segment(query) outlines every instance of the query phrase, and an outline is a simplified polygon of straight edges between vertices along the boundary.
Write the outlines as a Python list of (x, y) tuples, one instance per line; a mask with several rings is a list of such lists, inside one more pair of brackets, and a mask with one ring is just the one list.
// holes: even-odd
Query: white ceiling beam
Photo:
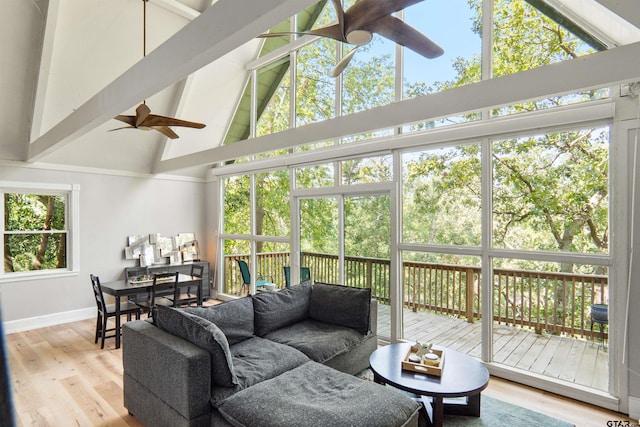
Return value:
[(618, 15), (634, 25), (640, 28), (640, 8), (637, 0), (598, 0), (596, 1)]
[(162, 161), (154, 173), (161, 173), (191, 167), (205, 165), (316, 142), (329, 140), (343, 136), (360, 134), (379, 129), (392, 128), (405, 124), (476, 111), (493, 107), (587, 89), (640, 80), (640, 70), (637, 65), (637, 59), (640, 55), (640, 42), (633, 44), (538, 68), (447, 90), (349, 115), (280, 132)]
[(75, 111), (29, 145), (27, 161), (31, 162), (40, 160), (57, 148), (67, 144), (76, 138), (85, 134), (136, 104), (219, 58), (277, 24), (313, 4), (316, 0), (219, 0), (186, 26), (94, 96)]
[(49, 0), (46, 8), (46, 12), (43, 39), (35, 93), (34, 100), (30, 133), (29, 140), (35, 136), (41, 134), (42, 119), (43, 115), (47, 90), (48, 86), (52, 56), (59, 11), (59, 0)]
[[(182, 117), (182, 112), (185, 107), (187, 96), (190, 90), (191, 84), (193, 80), (193, 73), (186, 78), (180, 81), (176, 86), (176, 93), (174, 97), (173, 102), (166, 114), (170, 117)], [(159, 165), (166, 152), (170, 152), (170, 148), (173, 140), (163, 135), (162, 138), (162, 142), (157, 149), (153, 160), (151, 170), (156, 169)]]

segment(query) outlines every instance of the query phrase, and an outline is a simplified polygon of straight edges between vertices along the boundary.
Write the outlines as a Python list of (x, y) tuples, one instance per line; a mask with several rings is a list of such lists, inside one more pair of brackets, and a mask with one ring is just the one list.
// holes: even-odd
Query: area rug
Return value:
[(482, 394), (481, 399), (481, 414), (480, 418), (464, 416), (445, 415), (443, 425), (449, 427), (484, 427), (513, 426), (544, 427), (573, 427), (574, 425), (538, 412), (532, 411)]
[[(484, 395), (481, 396), (481, 415), (479, 418), (466, 416), (446, 415), (443, 421), (444, 427), (512, 427), (516, 426), (539, 427), (574, 427), (573, 424), (515, 405)], [(368, 380), (373, 381), (373, 374), (369, 368), (356, 375), (359, 377)]]

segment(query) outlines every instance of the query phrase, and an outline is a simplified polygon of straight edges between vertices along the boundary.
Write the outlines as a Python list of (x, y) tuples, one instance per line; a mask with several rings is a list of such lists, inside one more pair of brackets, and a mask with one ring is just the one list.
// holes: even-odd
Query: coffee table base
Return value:
[(422, 403), (426, 414), (427, 422), (427, 426), (440, 427), (443, 425), (444, 414), (469, 416), (480, 417), (481, 396), (479, 392), (478, 394), (466, 397), (466, 403), (456, 403), (444, 402), (444, 398), (438, 397), (421, 396)]

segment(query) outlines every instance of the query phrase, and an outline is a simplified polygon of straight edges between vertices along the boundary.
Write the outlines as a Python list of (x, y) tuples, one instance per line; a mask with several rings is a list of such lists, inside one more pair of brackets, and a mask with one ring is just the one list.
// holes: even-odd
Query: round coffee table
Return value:
[[(380, 347), (370, 355), (370, 365), (374, 375), (374, 380), (382, 384), (387, 384), (402, 390), (422, 396), (424, 407), (431, 424), (435, 426), (441, 426), (444, 414), (466, 415), (480, 417), (480, 393), (487, 387), (489, 379), (489, 372), (481, 362), (463, 353), (450, 349), (437, 347), (444, 351), (444, 362), (441, 376), (429, 375), (403, 370), (401, 363), (411, 348), (411, 343), (399, 343)], [(466, 397), (466, 402), (461, 403), (445, 403), (443, 399), (455, 397)]]

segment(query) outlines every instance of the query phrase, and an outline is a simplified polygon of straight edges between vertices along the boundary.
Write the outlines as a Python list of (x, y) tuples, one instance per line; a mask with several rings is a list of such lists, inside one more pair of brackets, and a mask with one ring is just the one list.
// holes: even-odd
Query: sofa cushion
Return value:
[(245, 388), (274, 377), (299, 366), (309, 361), (307, 356), (294, 348), (255, 336), (253, 338), (241, 342), (230, 347), (234, 369), (238, 381), (234, 388), (218, 387), (213, 389), (211, 402), (214, 407), (231, 395)]
[(371, 290), (364, 288), (356, 288), (338, 285), (315, 282), (312, 288), (309, 307), (309, 317), (319, 321), (331, 324), (353, 328), (362, 334), (367, 334), (369, 330), (370, 302), (371, 298)]
[(360, 379), (314, 362), (309, 362), (274, 378), (245, 389), (230, 397), (221, 404), (218, 410), (232, 426), (295, 427), (302, 425), (331, 427), (354, 426), (383, 427), (397, 427), (406, 425), (409, 420), (414, 420), (420, 408), (420, 404), (396, 389)]
[(184, 310), (190, 313), (204, 318), (215, 324), (220, 328), (225, 335), (230, 345), (233, 345), (244, 340), (251, 338), (254, 334), (254, 315), (252, 298), (247, 297), (237, 299), (206, 307), (185, 307)]
[(228, 342), (223, 332), (214, 324), (203, 318), (172, 307), (158, 306), (154, 316), (156, 324), (162, 329), (174, 335), (184, 339), (208, 351), (211, 355), (211, 370), (212, 382), (220, 386), (229, 387), (239, 383), (235, 374)]
[(305, 281), (298, 285), (291, 286), (290, 288), (275, 292), (262, 292), (253, 296), (254, 317), (255, 325), (255, 335), (262, 336), (272, 331), (305, 319), (308, 317), (309, 299), (311, 292), (311, 281)]
[(366, 337), (353, 329), (348, 327), (339, 326), (317, 321), (308, 318), (307, 320), (293, 324), (269, 333), (263, 338), (295, 348), (303, 353), (316, 362), (323, 363), (331, 359), (336, 356), (347, 352), (359, 345)]

